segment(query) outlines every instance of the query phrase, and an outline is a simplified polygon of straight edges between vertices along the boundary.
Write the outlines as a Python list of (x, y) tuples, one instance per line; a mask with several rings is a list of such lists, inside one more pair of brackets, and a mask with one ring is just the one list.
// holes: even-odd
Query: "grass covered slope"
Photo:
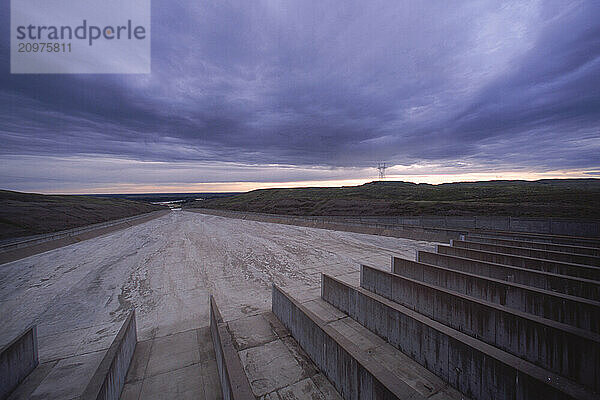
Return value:
[(600, 179), (569, 179), (563, 180), (462, 182), (436, 185), (386, 181), (368, 183), (360, 186), (333, 188), (305, 188), (257, 190), (231, 197), (194, 202), (187, 207), (209, 208), (291, 215), (426, 215), (449, 216), (470, 215), (580, 218), (600, 219)]
[(0, 190), (0, 239), (19, 237), (58, 231), (87, 225), (136, 215), (165, 208), (147, 203), (118, 199), (97, 198), (84, 196), (50, 195), (31, 194)]

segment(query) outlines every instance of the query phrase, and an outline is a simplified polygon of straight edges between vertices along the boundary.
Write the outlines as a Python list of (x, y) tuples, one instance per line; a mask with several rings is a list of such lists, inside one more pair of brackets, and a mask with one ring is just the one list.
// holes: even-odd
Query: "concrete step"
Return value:
[(0, 348), (0, 399), (6, 399), (32, 372), (39, 365), (37, 331), (37, 326), (34, 325), (24, 331), (13, 339), (8, 343)]
[(523, 240), (513, 239), (490, 238), (467, 235), (466, 240), (471, 242), (484, 243), (498, 245), (546, 250), (555, 251), (572, 254), (588, 255), (591, 256), (600, 257), (600, 248), (589, 247), (581, 246), (565, 245)]
[(583, 278), (574, 277), (537, 270), (494, 263), (469, 258), (423, 251), (417, 251), (417, 261), (428, 264), (440, 266), (455, 270), (488, 277), (570, 295), (577, 297), (585, 298), (596, 301), (600, 301), (600, 282)]
[(323, 275), (322, 286), (322, 298), (339, 309), (434, 373), (466, 395), (475, 399), (525, 399), (542, 398), (546, 400), (563, 399), (593, 399), (598, 397), (592, 391), (579, 384), (518, 357), (449, 327), (397, 303), (362, 288), (357, 288), (331, 277)]
[(600, 334), (600, 302), (510, 282), (430, 264), (392, 257), (392, 273), (448, 289), (514, 309)]
[(563, 245), (580, 246), (587, 247), (600, 248), (600, 238), (565, 236), (541, 234), (532, 234), (513, 232), (471, 232), (467, 234), (468, 241), (471, 237), (486, 238), (495, 238), (513, 240), (528, 241), (548, 243)]
[[(116, 327), (104, 325), (95, 335), (86, 336), (82, 330), (71, 333), (67, 332), (70, 338), (85, 336), (83, 344), (76, 352), (64, 356), (46, 357), (51, 353), (47, 347), (48, 343), (41, 336), (39, 345), (41, 363), (27, 377), (9, 396), (8, 400), (33, 399), (42, 399), (46, 400), (61, 399), (75, 399), (84, 400), (91, 399), (118, 398), (123, 388), (126, 376), (137, 342), (137, 333), (135, 313), (132, 309), (117, 331), (112, 330)], [(64, 350), (65, 341), (59, 341), (59, 350)], [(99, 327), (93, 327), (92, 331)], [(46, 356), (42, 357), (43, 352)]]
[(437, 248), (438, 253), (468, 258), (500, 264), (509, 265), (548, 272), (554, 273), (567, 276), (579, 277), (593, 280), (600, 281), (600, 268), (592, 266), (567, 263), (557, 261), (493, 252), (456, 247), (452, 246), (438, 245)]
[(161, 336), (138, 342), (125, 381), (125, 385), (120, 397), (121, 400), (194, 398), (203, 399), (222, 399), (217, 364), (209, 327), (203, 327)]
[(234, 400), (254, 400), (255, 398), (238, 354), (234, 347), (232, 338), (227, 329), (227, 325), (223, 321), (222, 317), (212, 294), (209, 299), (210, 303), (210, 329), (216, 360), (217, 368), (220, 380), (222, 393), (224, 398)]
[(369, 291), (384, 297), (454, 329), (490, 344), (550, 371), (565, 376), (594, 390), (600, 391), (600, 383), (597, 379), (600, 374), (600, 335), (526, 313), (433, 285), (363, 265), (361, 269), (361, 287)]
[(460, 247), (470, 249), (514, 255), (535, 258), (557, 261), (566, 263), (596, 266), (600, 266), (600, 257), (562, 252), (560, 251), (536, 249), (525, 247), (517, 247), (504, 245), (483, 243), (479, 242), (458, 240), (451, 240), (451, 245), (455, 247)]
[(444, 383), (441, 379), (359, 324), (335, 308), (319, 299), (305, 303), (301, 303), (281, 288), (274, 286), (272, 302), (273, 312), (278, 318), (345, 399), (464, 399), (462, 395)]

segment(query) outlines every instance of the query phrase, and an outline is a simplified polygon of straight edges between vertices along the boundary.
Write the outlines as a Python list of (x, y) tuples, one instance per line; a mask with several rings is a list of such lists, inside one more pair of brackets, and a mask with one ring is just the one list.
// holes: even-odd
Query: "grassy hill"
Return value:
[(458, 216), (463, 215), (516, 216), (580, 218), (600, 219), (600, 179), (567, 179), (563, 180), (464, 182), (435, 185), (385, 181), (368, 183), (360, 186), (329, 188), (262, 189), (226, 198), (192, 202), (186, 207), (195, 207), (294, 215), (436, 215)]
[(44, 195), (0, 190), (0, 239), (33, 235), (63, 230), (105, 221), (127, 217), (165, 208), (147, 203), (120, 199), (99, 198), (84, 196), (52, 195)]

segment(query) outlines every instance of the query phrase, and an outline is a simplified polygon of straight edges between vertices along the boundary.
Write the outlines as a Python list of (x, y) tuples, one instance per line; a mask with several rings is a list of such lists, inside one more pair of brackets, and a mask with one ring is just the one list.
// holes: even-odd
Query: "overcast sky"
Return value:
[(53, 193), (244, 190), (256, 187), (354, 183), (371, 180), (377, 175), (374, 167), (380, 160), (394, 166), (387, 173), (397, 179), (434, 182), (473, 179), (598, 176), (600, 169), (600, 1), (432, 1), (222, 0), (192, 1), (152, 0), (152, 73), (148, 75), (11, 75), (9, 63), (9, 1), (1, 3), (0, 142), (0, 188)]

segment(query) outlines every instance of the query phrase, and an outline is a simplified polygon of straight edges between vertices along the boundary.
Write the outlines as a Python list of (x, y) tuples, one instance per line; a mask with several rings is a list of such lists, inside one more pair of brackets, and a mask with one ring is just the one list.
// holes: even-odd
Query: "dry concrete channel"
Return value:
[[(307, 293), (319, 293), (320, 273), (357, 276), (360, 262), (388, 266), (390, 254), (413, 258), (417, 249), (434, 249), (433, 244), (403, 239), (240, 220), (179, 211), (174, 211), (158, 219), (0, 266), (0, 300), (1, 340), (4, 345), (30, 325), (37, 324), (37, 332), (40, 364), (11, 398), (75, 398), (81, 394), (132, 307), (137, 311), (138, 345), (122, 398), (218, 398), (218, 382), (209, 331), (209, 294), (214, 294), (224, 319), (228, 321), (258, 396), (281, 390), (295, 392), (308, 386), (319, 394), (326, 382), (292, 344), (290, 339), (281, 339), (269, 334), (269, 326), (263, 314), (271, 309), (271, 284), (305, 288)], [(270, 372), (260, 369), (270, 365)]]
[(599, 399), (600, 388), (600, 242), (598, 238), (440, 228), (406, 227), (390, 232), (390, 227), (366, 226), (218, 212), (212, 214), (174, 211), (143, 223), (0, 266), (1, 368), (18, 361), (29, 374), (14, 370), (2, 377), (0, 389), (21, 373), (25, 378), (7, 398), (14, 399), (193, 399), (389, 399), (393, 398), (430, 399)]

